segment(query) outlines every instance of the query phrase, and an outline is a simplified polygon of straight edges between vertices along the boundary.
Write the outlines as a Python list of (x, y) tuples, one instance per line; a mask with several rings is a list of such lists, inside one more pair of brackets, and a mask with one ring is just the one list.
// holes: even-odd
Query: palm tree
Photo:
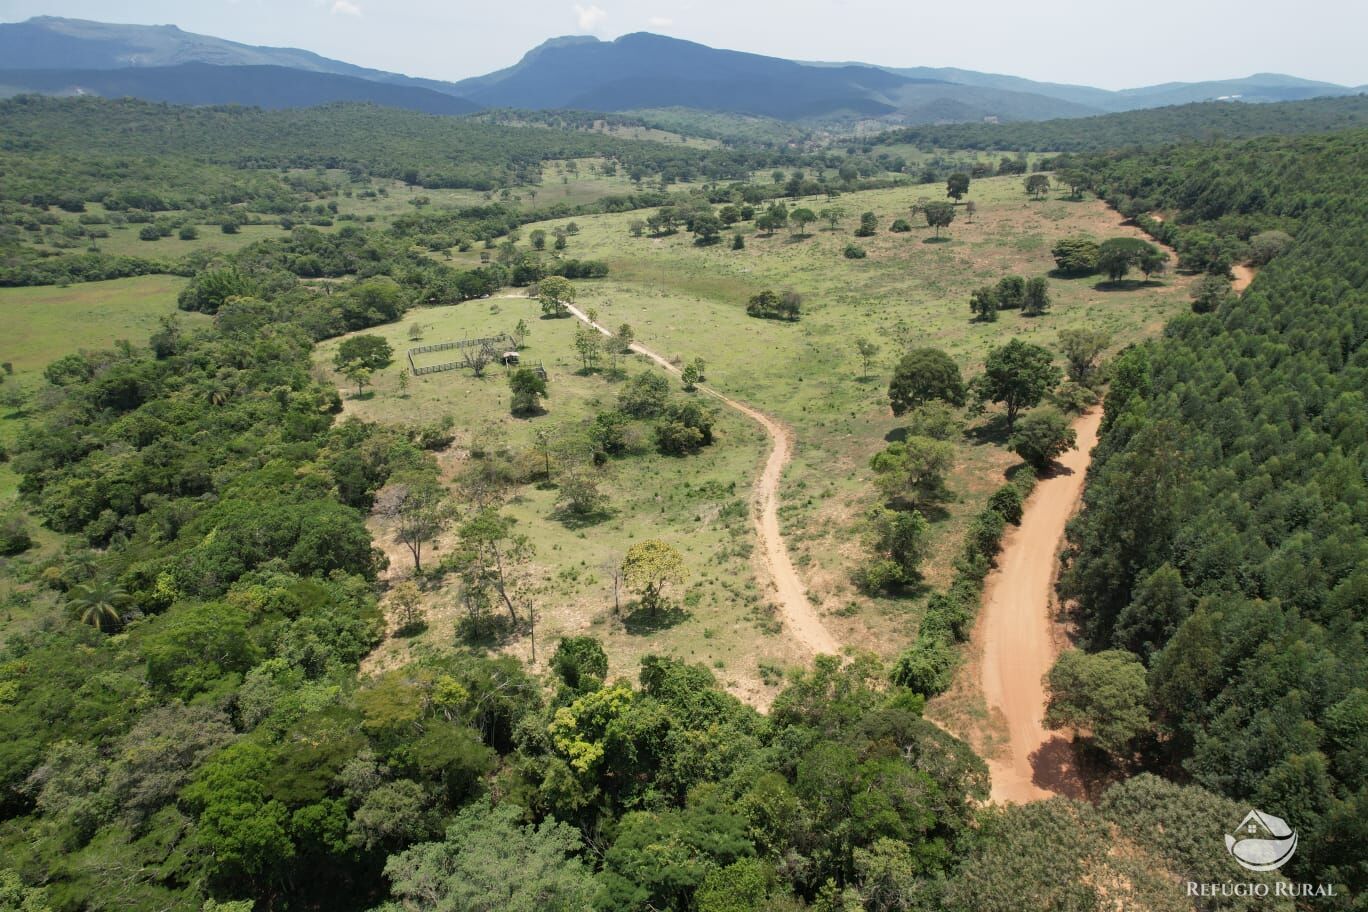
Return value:
[(75, 586), (69, 593), (67, 602), (81, 622), (103, 630), (107, 622), (116, 628), (123, 623), (123, 609), (131, 602), (131, 598), (127, 592), (113, 582), (94, 582)]

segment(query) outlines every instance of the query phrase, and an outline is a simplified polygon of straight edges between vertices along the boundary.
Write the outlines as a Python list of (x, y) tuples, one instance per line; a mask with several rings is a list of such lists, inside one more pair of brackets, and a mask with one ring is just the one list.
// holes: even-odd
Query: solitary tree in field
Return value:
[(664, 590), (669, 583), (682, 584), (687, 578), (687, 571), (680, 553), (662, 540), (652, 539), (635, 544), (627, 552), (622, 565), (622, 574), (627, 587), (641, 592), (641, 606), (652, 613), (659, 609)]
[(794, 210), (790, 215), (790, 222), (796, 226), (796, 233), (800, 235), (805, 235), (807, 226), (817, 220), (817, 215), (810, 209), (805, 207), (801, 207)]
[(422, 619), (421, 607), (421, 592), (416, 583), (411, 580), (404, 580), (393, 587), (390, 593), (391, 601), (395, 608), (398, 616), (400, 632), (411, 630), (421, 623)]
[(957, 202), (968, 192), (970, 184), (970, 176), (963, 172), (956, 172), (951, 174), (947, 180), (947, 191), (946, 196), (953, 199)]
[(723, 227), (721, 219), (709, 209), (690, 218), (688, 225), (690, 231), (695, 235), (697, 245), (706, 246), (715, 243), (720, 236)]
[(889, 386), (889, 399), (894, 414), (900, 416), (917, 406), (934, 399), (944, 400), (954, 405), (964, 405), (965, 389), (958, 365), (943, 351), (930, 348), (912, 349), (901, 358), (896, 367)]
[(1040, 173), (1035, 173), (1030, 175), (1026, 178), (1024, 183), (1026, 192), (1035, 199), (1043, 198), (1050, 191), (1050, 182), (1047, 175)]
[(1160, 274), (1166, 271), (1169, 257), (1167, 253), (1151, 244), (1151, 249), (1142, 251), (1137, 259), (1137, 265), (1148, 281), (1155, 275)]
[(358, 360), (347, 363), (343, 369), (343, 375), (357, 387), (357, 396), (362, 396), (365, 387), (371, 382), (374, 371)]
[(868, 377), (870, 365), (874, 357), (876, 357), (880, 350), (880, 346), (876, 343), (868, 339), (862, 338), (856, 340), (856, 348), (862, 363), (862, 379)]
[(1119, 282), (1132, 268), (1139, 267), (1148, 275), (1161, 269), (1168, 256), (1153, 244), (1137, 238), (1117, 237), (1102, 242), (1098, 247), (1097, 268), (1106, 274), (1111, 282)]
[(551, 276), (542, 280), (538, 285), (538, 294), (543, 314), (551, 316), (562, 317), (568, 315), (568, 307), (574, 303), (576, 296), (576, 289), (570, 281), (560, 276)]
[(498, 594), (515, 626), (520, 622), (513, 592), (521, 571), (536, 553), (528, 536), (514, 533), (515, 519), (498, 513), (496, 509), (486, 508), (462, 524), (458, 530), (463, 548), (474, 558), (466, 562), (468, 582), (479, 588), (492, 587)]
[(1046, 349), (1014, 338), (1005, 345), (990, 350), (985, 363), (985, 371), (974, 382), (980, 402), (1000, 402), (1005, 405), (1008, 431), (1014, 431), (1017, 417), (1022, 410), (1036, 406), (1059, 381), (1061, 372), (1053, 365), (1051, 355)]
[(540, 411), (540, 399), (548, 395), (547, 382), (538, 372), (528, 368), (520, 368), (509, 374), (509, 385), (512, 393), (511, 410), (514, 415), (533, 415)]
[(700, 373), (696, 365), (691, 363), (682, 369), (681, 377), (684, 389), (691, 392), (697, 389), (697, 386), (700, 380)]
[(1057, 172), (1057, 178), (1070, 187), (1072, 197), (1076, 199), (1081, 197), (1083, 190), (1088, 188), (1092, 179), (1084, 172), (1080, 170), (1067, 169)]
[(952, 204), (944, 202), (931, 202), (924, 207), (924, 214), (929, 226), (935, 228), (937, 239), (941, 228), (948, 227), (955, 219), (955, 210)]
[(1099, 245), (1094, 239), (1084, 236), (1064, 237), (1056, 243), (1051, 252), (1060, 272), (1067, 275), (1086, 275), (1098, 270)]
[(544, 250), (545, 248), (547, 235), (545, 230), (539, 229), (534, 229), (529, 234), (529, 240), (534, 250)]
[(877, 229), (877, 216), (871, 211), (863, 212), (860, 218), (860, 226), (855, 232), (855, 236), (864, 237), (873, 236)]
[(847, 212), (843, 207), (837, 206), (823, 208), (819, 214), (821, 218), (827, 222), (831, 230), (836, 230), (841, 220), (846, 216)]
[(392, 361), (393, 350), (387, 340), (377, 335), (360, 335), (345, 339), (339, 346), (334, 357), (334, 366), (340, 370), (355, 361), (372, 370), (379, 370), (389, 365)]
[(599, 332), (584, 325), (576, 327), (574, 346), (582, 361), (583, 371), (587, 373), (597, 368), (602, 351), (604, 338)]
[(413, 475), (394, 481), (381, 490), (376, 498), (375, 512), (392, 523), (394, 538), (409, 550), (413, 559), (415, 572), (421, 572), (424, 549), (444, 531), (455, 516), (455, 511), (448, 499), (446, 490), (433, 478), (421, 475)]

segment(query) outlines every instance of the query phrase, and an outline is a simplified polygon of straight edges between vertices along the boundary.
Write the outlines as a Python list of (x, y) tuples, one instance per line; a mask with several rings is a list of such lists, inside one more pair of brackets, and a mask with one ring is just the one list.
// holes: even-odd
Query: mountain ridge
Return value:
[[(1169, 83), (1114, 90), (949, 67), (889, 67), (856, 62), (807, 62), (709, 46), (647, 32), (633, 32), (608, 41), (582, 34), (554, 37), (532, 48), (511, 66), (454, 82), (410, 76), (360, 66), (296, 48), (257, 46), (185, 31), (174, 25), (135, 25), (41, 16), (16, 23), (0, 23), (0, 83), (12, 91), (59, 92), (83, 88), (100, 93), (123, 91), (156, 100), (189, 99), (179, 103), (235, 103), (287, 108), (315, 94), (328, 99), (370, 101), (437, 113), (466, 113), (481, 107), (612, 111), (672, 107), (800, 121), (883, 120), (891, 126), (960, 121), (1031, 121), (1068, 118), (1218, 99), (1260, 102), (1355, 94), (1366, 89), (1263, 72), (1236, 79)], [(284, 86), (274, 94), (264, 72), (250, 73), (247, 67), (279, 67), (302, 75), (308, 90)], [(199, 95), (171, 81), (188, 75), (174, 68), (189, 65), (219, 67), (222, 72), (190, 71)], [(66, 71), (68, 86), (61, 84), (53, 71)], [(442, 102), (436, 96), (465, 100), (460, 104)], [(233, 92), (233, 79), (242, 80), (241, 92)], [(377, 84), (403, 91), (377, 92)]]

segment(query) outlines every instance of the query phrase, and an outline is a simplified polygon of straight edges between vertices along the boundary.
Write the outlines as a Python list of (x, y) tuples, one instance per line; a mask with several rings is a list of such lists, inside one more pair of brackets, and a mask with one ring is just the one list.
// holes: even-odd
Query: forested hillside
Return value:
[(1037, 151), (1042, 152), (1094, 152), (1131, 146), (1153, 147), (1166, 144), (1256, 137), (1266, 135), (1329, 132), (1368, 124), (1368, 95), (1261, 104), (1202, 102), (1083, 118), (1000, 124), (970, 123), (911, 127), (886, 133), (872, 140), (877, 143), (911, 143), (927, 148)]
[(1302, 838), (1291, 872), (1364, 889), (1368, 810), (1368, 397), (1368, 132), (1320, 136), (1115, 156), (1091, 165), (1098, 190), (1122, 209), (1162, 209), (1168, 219), (1140, 218), (1142, 225), (1179, 248), (1189, 266), (1221, 272), (1232, 260), (1259, 259), (1262, 232), (1286, 231), (1292, 244), (1268, 261), (1244, 296), (1218, 295), (1213, 310), (1174, 321), (1163, 341), (1134, 349), (1118, 360), (1082, 514), (1071, 527), (1069, 562), (1060, 590), (1075, 601), (1089, 648), (1131, 650), (1147, 664), (1150, 704), (1159, 727), (1158, 763), (1170, 763), (1206, 787), (1259, 807), (1285, 809)]
[(181, 107), (134, 100), (62, 99), (23, 96), (0, 103), (0, 120), (5, 126), (0, 152), (28, 158), (78, 153), (84, 158), (154, 155), (256, 169), (329, 167), (406, 180), (427, 187), (467, 187), (481, 190), (528, 181), (531, 167), (549, 159), (610, 155), (627, 169), (640, 168), (649, 175), (676, 168), (699, 174), (706, 160), (722, 172), (734, 165), (689, 146), (627, 141), (591, 133), (506, 127), (360, 104), (338, 104), (302, 111), (268, 111), (236, 107)]

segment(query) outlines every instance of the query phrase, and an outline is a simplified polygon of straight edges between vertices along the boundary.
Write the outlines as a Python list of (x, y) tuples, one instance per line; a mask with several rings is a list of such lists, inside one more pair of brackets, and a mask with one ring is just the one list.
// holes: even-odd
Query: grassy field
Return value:
[[(972, 377), (989, 349), (1017, 335), (1055, 350), (1060, 329), (1087, 325), (1111, 330), (1116, 348), (1154, 333), (1187, 304), (1185, 276), (1108, 291), (1095, 278), (1051, 279), (1054, 308), (1034, 320), (1009, 311), (995, 325), (970, 322), (968, 292), (1005, 274), (1044, 275), (1053, 268), (1050, 245), (1065, 234), (1138, 235), (1098, 201), (1027, 200), (1019, 176), (975, 181), (970, 194), (979, 209), (972, 223), (961, 213), (942, 242), (932, 242), (930, 228), (890, 234), (887, 226), (932, 186), (861, 192), (835, 201), (849, 212), (839, 228), (797, 237), (782, 230), (767, 238), (744, 226), (745, 250), (732, 251), (728, 242), (700, 249), (688, 235), (632, 238), (627, 226), (642, 213), (580, 217), (566, 255), (608, 260), (611, 278), (578, 283), (580, 301), (608, 325), (631, 324), (638, 338), (670, 357), (706, 359), (709, 383), (780, 418), (794, 429), (798, 445), (782, 489), (785, 538), (820, 610), (839, 640), (888, 655), (898, 652), (915, 634), (921, 599), (868, 599), (850, 584), (850, 571), (860, 557), (859, 518), (876, 501), (867, 460), (904, 426), (887, 409), (886, 379), (901, 350), (913, 346), (943, 347)], [(647, 454), (613, 464), (609, 481), (615, 512), (610, 520), (587, 529), (570, 529), (553, 517), (554, 491), (528, 487), (510, 509), (538, 545), (537, 583), (544, 644), (560, 633), (590, 631), (605, 639), (617, 669), (649, 650), (710, 662), (734, 689), (765, 699), (758, 670), (794, 659), (781, 636), (756, 636), (770, 615), (757, 591), (744, 504), (765, 446), (757, 430), (736, 416), (721, 415), (719, 445), (702, 456), (680, 461)], [(542, 320), (534, 303), (516, 297), (420, 311), (381, 330), (398, 350), (406, 349), (408, 324), (421, 323), (426, 343), (508, 330), (521, 318), (533, 328), (525, 357), (549, 368), (552, 392), (548, 415), (528, 421), (511, 418), (502, 368), (479, 380), (459, 371), (413, 378), (407, 399), (397, 393), (398, 365), (380, 375), (373, 395), (348, 399), (347, 412), (383, 421), (418, 422), (450, 413), (465, 436), (443, 461), (454, 471), (472, 437), (492, 435), (526, 448), (536, 427), (579, 421), (612, 402), (616, 390), (602, 377), (577, 374), (570, 320)], [(661, 536), (684, 548), (693, 571), (685, 621), (644, 638), (613, 617), (601, 562), (646, 536)], [(976, 419), (958, 444), (950, 501), (930, 514), (936, 537), (925, 575), (933, 586), (946, 583), (967, 522), (1019, 460), (1006, 451), (991, 419)], [(372, 661), (381, 666), (412, 649), (438, 648), (450, 642), (455, 601), (449, 591), (433, 597), (434, 624), (415, 642), (392, 640)], [(746, 298), (764, 288), (798, 290), (804, 297), (804, 317), (795, 324), (746, 317)], [(861, 211), (878, 215), (880, 233), (859, 241), (869, 256), (853, 261), (841, 255)], [(874, 339), (882, 349), (865, 378), (853, 346), (858, 338)], [(344, 386), (328, 368), (334, 342), (319, 347), (319, 369)], [(824, 198), (800, 203), (822, 209)]]
[[(980, 370), (986, 350), (1017, 335), (1056, 351), (1060, 329), (1090, 325), (1111, 331), (1115, 348), (1157, 332), (1169, 317), (1187, 307), (1186, 276), (1120, 290), (1103, 290), (1096, 278), (1050, 279), (1055, 305), (1047, 315), (1033, 319), (1008, 311), (994, 324), (973, 323), (967, 306), (970, 290), (1008, 274), (1046, 275), (1054, 266), (1049, 250), (1056, 238), (1082, 232), (1097, 236), (1140, 235), (1097, 201), (1027, 200), (1019, 176), (975, 181), (969, 196), (979, 209), (971, 224), (961, 211), (943, 243), (928, 243), (930, 228), (899, 235), (886, 229), (916, 198), (936, 188), (920, 187), (849, 194), (835, 201), (850, 213), (836, 231), (816, 230), (801, 239), (782, 230), (768, 238), (744, 227), (746, 249), (734, 252), (727, 242), (701, 249), (684, 233), (664, 238), (631, 238), (626, 227), (636, 214), (583, 217), (567, 255), (606, 259), (613, 269), (609, 280), (580, 284), (581, 304), (597, 308), (607, 324), (631, 323), (640, 339), (669, 355), (706, 358), (710, 382), (720, 389), (768, 411), (794, 427), (798, 447), (783, 488), (786, 537), (815, 600), (844, 640), (892, 653), (912, 635), (916, 600), (866, 600), (849, 583), (849, 572), (858, 553), (857, 520), (874, 502), (868, 459), (903, 425), (887, 410), (886, 379), (901, 350), (914, 346), (942, 347), (959, 362), (967, 378)], [(932, 585), (947, 583), (964, 526), (1017, 460), (982, 429), (963, 438), (950, 486), (955, 498), (933, 516), (937, 537), (925, 574)], [(747, 297), (765, 288), (798, 290), (804, 297), (805, 316), (796, 324), (754, 319), (744, 314)], [(861, 211), (878, 215), (880, 234), (859, 241), (868, 258), (850, 261), (841, 255)], [(861, 337), (883, 347), (869, 378), (862, 377), (854, 342)], [(800, 203), (819, 210), (825, 199), (807, 199)]]
[[(679, 458), (658, 455), (647, 445), (641, 453), (610, 462), (602, 479), (610, 514), (588, 526), (556, 515), (556, 489), (543, 485), (524, 486), (505, 509), (538, 547), (529, 579), (538, 614), (538, 660), (544, 661), (558, 636), (591, 633), (603, 639), (615, 673), (634, 674), (636, 658), (653, 650), (708, 663), (731, 688), (764, 702), (770, 690), (760, 677), (760, 662), (779, 667), (797, 661), (760, 596), (751, 562), (753, 542), (747, 507), (750, 489), (767, 441), (752, 423), (729, 411), (718, 412), (716, 444), (697, 455)], [(525, 298), (501, 298), (411, 312), (403, 322), (367, 331), (385, 336), (397, 352), (395, 365), (377, 374), (375, 386), (360, 397), (346, 390), (345, 414), (396, 424), (429, 421), (448, 414), (456, 421), (457, 441), (439, 460), (448, 479), (461, 469), (472, 443), (530, 451), (537, 431), (569, 429), (615, 403), (621, 383), (599, 374), (583, 375), (573, 348), (575, 320), (541, 318), (538, 304)], [(525, 420), (511, 416), (505, 369), (495, 366), (479, 379), (466, 369), (413, 377), (406, 396), (397, 386), (412, 323), (423, 327), (423, 344), (508, 332), (521, 318), (532, 328), (522, 355), (524, 364), (543, 364), (548, 371), (550, 392), (544, 415)], [(611, 578), (603, 570), (636, 541), (659, 537), (681, 550), (691, 573), (688, 583), (671, 593), (681, 613), (653, 624), (614, 617)], [(412, 639), (390, 639), (368, 662), (369, 669), (388, 667), (415, 651), (451, 647), (459, 611), (454, 583), (428, 594), (428, 631)], [(371, 528), (391, 558), (390, 578), (407, 573), (412, 560), (377, 520)], [(316, 350), (318, 371), (341, 389), (346, 384), (330, 367), (337, 340), (330, 340)], [(525, 636), (509, 648), (529, 659), (531, 642)], [(653, 369), (635, 357), (625, 364), (628, 374)], [(448, 536), (438, 544), (437, 555), (450, 550), (455, 538)]]

